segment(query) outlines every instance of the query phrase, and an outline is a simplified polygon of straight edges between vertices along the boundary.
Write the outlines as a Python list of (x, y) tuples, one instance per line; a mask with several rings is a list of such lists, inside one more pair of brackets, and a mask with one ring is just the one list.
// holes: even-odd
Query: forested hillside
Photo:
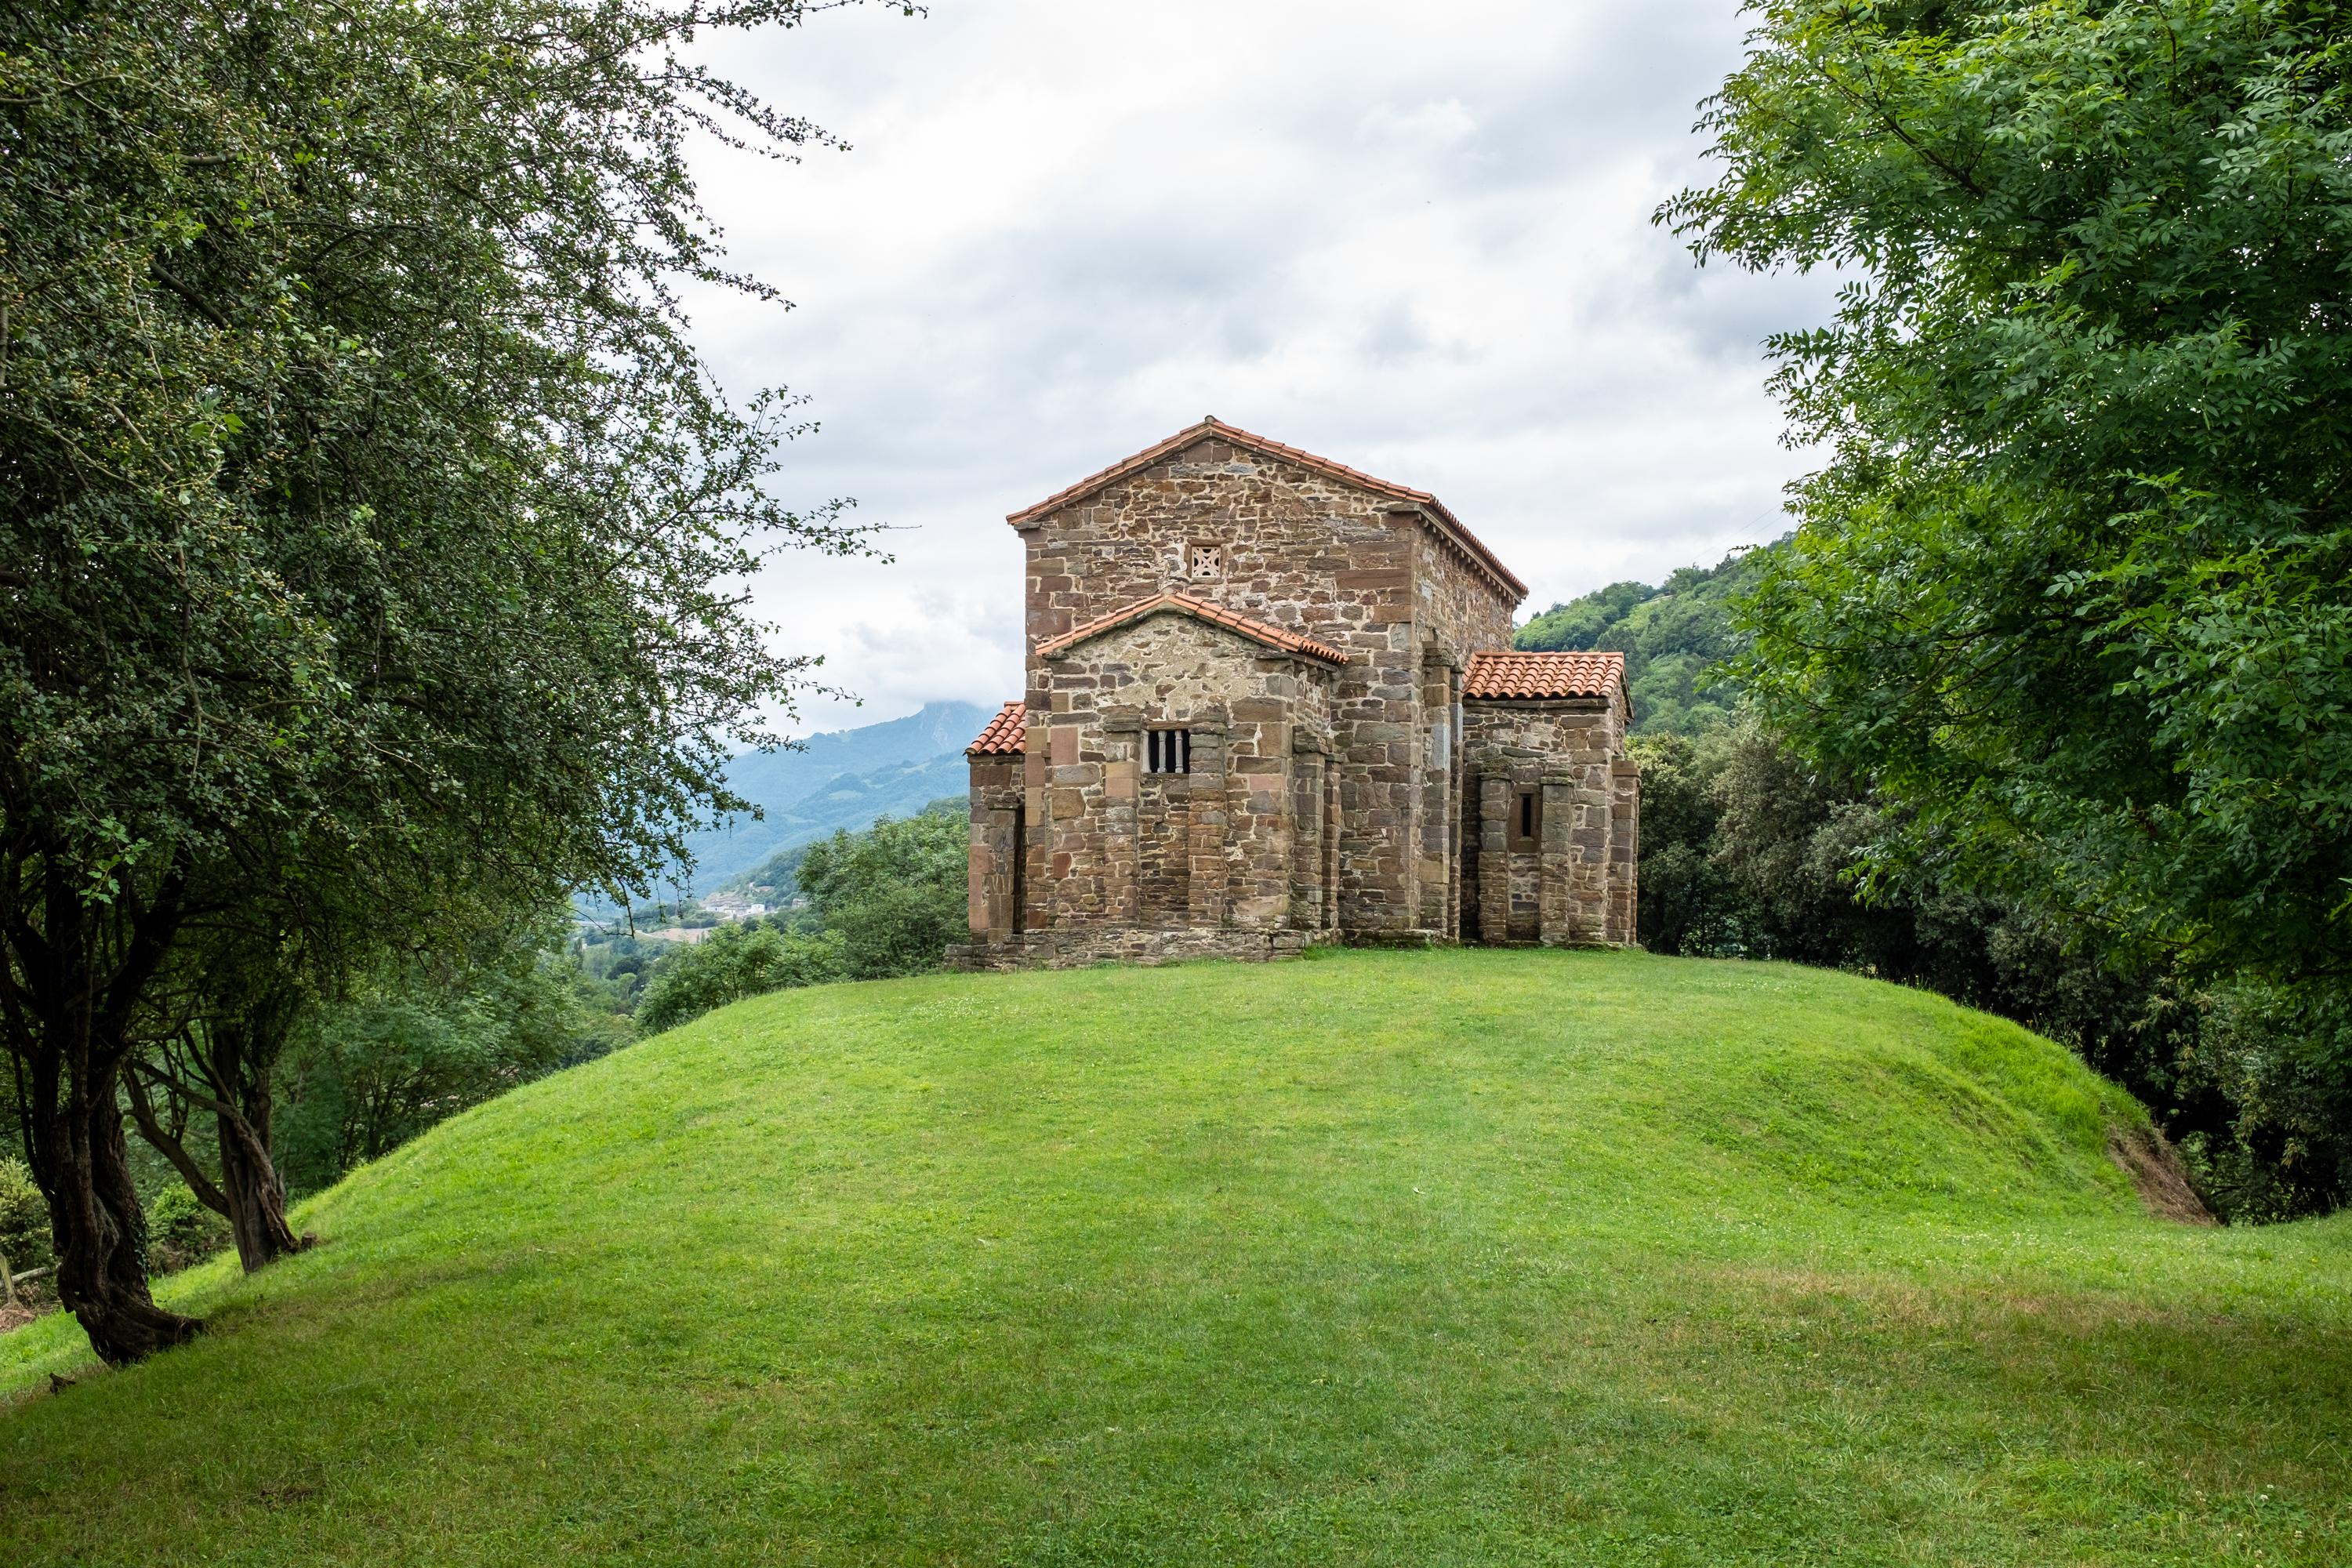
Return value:
[(740, 754), (727, 767), (727, 784), (763, 814), (739, 813), (725, 826), (696, 834), (687, 841), (697, 860), (691, 885), (701, 893), (737, 884), (782, 851), (820, 839), (840, 829), (860, 831), (883, 816), (904, 817), (922, 813), (933, 801), (963, 789), (967, 779), (962, 752), (992, 711), (967, 702), (934, 701), (908, 717), (808, 736), (793, 748)]
[(1513, 645), (1524, 650), (1604, 650), (1626, 654), (1628, 685), (1635, 713), (1634, 734), (1696, 733), (1726, 720), (1737, 707), (1738, 689), (1718, 667), (1741, 646), (1728, 614), (1729, 602), (1757, 581), (1764, 552), (1743, 552), (1728, 556), (1714, 568), (1682, 567), (1656, 587), (1631, 581), (1616, 583), (1551, 608), (1517, 628)]

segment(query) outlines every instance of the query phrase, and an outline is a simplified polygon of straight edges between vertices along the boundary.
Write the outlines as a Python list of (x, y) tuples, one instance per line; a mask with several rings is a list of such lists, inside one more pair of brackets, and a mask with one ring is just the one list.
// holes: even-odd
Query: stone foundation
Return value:
[(947, 968), (961, 972), (1074, 969), (1111, 963), (1148, 966), (1202, 960), (1264, 962), (1297, 957), (1309, 947), (1334, 944), (1339, 939), (1338, 931), (1254, 931), (1222, 929), (1155, 929), (1123, 927), (1067, 927), (1008, 934), (992, 941), (950, 946), (946, 952)]

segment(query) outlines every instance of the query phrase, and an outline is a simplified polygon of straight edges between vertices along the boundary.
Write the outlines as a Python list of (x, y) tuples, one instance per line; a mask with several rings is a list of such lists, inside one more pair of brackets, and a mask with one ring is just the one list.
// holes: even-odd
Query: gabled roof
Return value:
[(1153, 465), (1205, 438), (1213, 437), (1304, 467), (1363, 490), (1413, 504), (1426, 525), (1453, 543), (1522, 600), (1528, 589), (1431, 493), (1384, 480), (1337, 462), (1223, 423), (1213, 416), (1103, 469), (1029, 507), (1009, 514), (1006, 521), (1016, 525), (1030, 522)]
[(1181, 614), (1236, 634), (1283, 653), (1318, 659), (1338, 666), (1348, 661), (1340, 650), (1286, 628), (1247, 617), (1208, 600), (1189, 595), (1171, 592), (1146, 597), (1038, 644), (1035, 651), (1042, 657), (1051, 657), (1098, 635), (1160, 613)]
[(1462, 693), (1465, 700), (1528, 700), (1612, 696), (1623, 682), (1624, 657), (1621, 652), (1549, 652), (1482, 651), (1472, 654)]
[(1016, 700), (1005, 704), (988, 722), (979, 736), (966, 750), (966, 755), (1003, 755), (1023, 753), (1024, 746), (1025, 703)]

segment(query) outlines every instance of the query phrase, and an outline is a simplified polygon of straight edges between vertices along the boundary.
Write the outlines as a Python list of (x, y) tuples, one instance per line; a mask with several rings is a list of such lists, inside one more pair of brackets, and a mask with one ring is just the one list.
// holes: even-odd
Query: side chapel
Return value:
[(1024, 544), (1026, 686), (971, 747), (970, 944), (950, 950), (958, 967), (1004, 968), (1197, 957), (1275, 958), (1319, 942), (1633, 944), (1640, 776), (1624, 746), (1632, 717), (1622, 654), (1512, 652), (1511, 618), (1528, 590), (1436, 498), (1208, 418), (1008, 518)]

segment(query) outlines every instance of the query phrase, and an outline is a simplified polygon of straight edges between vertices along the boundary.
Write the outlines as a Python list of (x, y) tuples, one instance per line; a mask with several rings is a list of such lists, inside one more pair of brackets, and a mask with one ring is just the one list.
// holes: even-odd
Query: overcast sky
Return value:
[(831, 729), (892, 718), (940, 697), (995, 703), (1020, 693), (1020, 548), (1003, 516), (1208, 414), (1437, 495), (1532, 586), (1521, 617), (1621, 577), (1650, 579), (1783, 532), (1780, 490), (1805, 461), (1780, 447), (1759, 340), (1826, 312), (1826, 282), (1704, 269), (1649, 216), (1661, 199), (1703, 174), (1695, 106), (1739, 60), (1743, 24), (1733, 0), (936, 0), (922, 19), (880, 6), (821, 16), (806, 29), (730, 44), (723, 62), (740, 81), (854, 144), (786, 166), (710, 146), (697, 160), (707, 202), (740, 265), (779, 287), (795, 308), (698, 300), (696, 332), (732, 389), (789, 384), (823, 427), (796, 445), (779, 486), (793, 500), (854, 495), (862, 518), (892, 525), (893, 563), (788, 560), (757, 584), (761, 608), (865, 703), (804, 702), (799, 729)]

